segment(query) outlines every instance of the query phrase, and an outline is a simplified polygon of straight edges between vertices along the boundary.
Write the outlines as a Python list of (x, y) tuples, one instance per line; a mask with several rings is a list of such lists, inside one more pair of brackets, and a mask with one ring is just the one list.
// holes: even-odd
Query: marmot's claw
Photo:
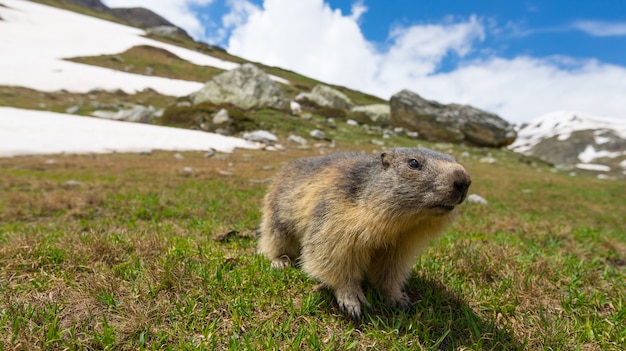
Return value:
[(337, 294), (337, 299), (341, 312), (345, 315), (349, 316), (356, 321), (361, 321), (362, 315), (361, 302), (368, 310), (372, 311), (372, 307), (362, 291), (348, 292), (349, 293), (344, 292), (343, 294)]
[(351, 318), (356, 321), (360, 321), (362, 317), (362, 315), (361, 308), (359, 304), (355, 305), (348, 303), (341, 303), (340, 301), (339, 306), (342, 313), (343, 314), (348, 316)]
[(396, 298), (389, 298), (388, 296), (386, 304), (390, 307), (394, 308), (396, 307), (404, 311), (408, 310), (410, 308), (411, 304), (410, 298), (408, 296), (405, 292), (402, 292), (400, 296)]
[(282, 256), (272, 260), (271, 264), (271, 268), (274, 269), (280, 270), (290, 266), (291, 262), (291, 261), (288, 256)]

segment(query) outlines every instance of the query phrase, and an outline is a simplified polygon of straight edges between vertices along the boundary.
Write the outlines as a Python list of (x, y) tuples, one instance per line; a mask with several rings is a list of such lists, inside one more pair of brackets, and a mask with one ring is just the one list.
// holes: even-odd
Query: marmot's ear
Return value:
[(391, 157), (388, 152), (382, 152), (381, 155), (381, 161), (383, 169), (385, 169), (389, 168), (390, 164), (390, 159)]

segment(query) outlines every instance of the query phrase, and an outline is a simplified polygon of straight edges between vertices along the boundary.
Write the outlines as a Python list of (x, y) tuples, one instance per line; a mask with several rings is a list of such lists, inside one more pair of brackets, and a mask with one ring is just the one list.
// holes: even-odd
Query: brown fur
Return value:
[(355, 153), (339, 153), (328, 156), (302, 159), (290, 163), (276, 178), (265, 199), (258, 250), (272, 261), (272, 268), (283, 268), (298, 258), (303, 270), (333, 290), (342, 311), (356, 319), (361, 318), (361, 303), (370, 308), (360, 285), (365, 278), (382, 293), (389, 305), (406, 309), (411, 304), (403, 288), (417, 255), (428, 239), (442, 233), (452, 222), (456, 215), (455, 207), (465, 199), (471, 181), (467, 172), (451, 156), (424, 149), (404, 149), (398, 148), (384, 152), (378, 157)]

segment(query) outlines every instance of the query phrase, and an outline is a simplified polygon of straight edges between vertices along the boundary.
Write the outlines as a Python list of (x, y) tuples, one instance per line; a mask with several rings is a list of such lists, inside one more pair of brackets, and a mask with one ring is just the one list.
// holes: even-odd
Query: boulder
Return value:
[(290, 106), (290, 100), (284, 89), (277, 83), (270, 79), (269, 75), (253, 64), (246, 63), (235, 69), (217, 75), (213, 79), (206, 83), (204, 87), (190, 96), (192, 103), (197, 104), (208, 102), (216, 104), (228, 103), (245, 110), (268, 108), (272, 108), (284, 110), (288, 110)]
[(300, 94), (296, 99), (297, 101), (304, 99), (311, 101), (322, 107), (328, 107), (340, 109), (349, 110), (353, 105), (352, 101), (343, 93), (335, 89), (325, 85), (316, 85), (310, 93), (306, 94)]
[(116, 111), (101, 110), (97, 110), (92, 113), (92, 116), (101, 118), (110, 119), (121, 121), (135, 122), (142, 123), (150, 123), (153, 119), (156, 111), (153, 106), (146, 107), (141, 105), (137, 105), (130, 109), (124, 109)]
[(451, 104), (447, 105), (424, 99), (417, 94), (407, 90), (403, 90), (391, 97), (390, 103), (391, 112), (390, 123), (394, 126), (403, 127), (411, 131), (418, 132), (420, 138), (433, 141), (440, 141), (456, 143), (464, 143), (479, 146), (500, 147), (512, 144), (516, 137), (516, 133), (513, 125), (496, 115), (467, 105)]
[[(351, 113), (356, 114), (361, 114), (365, 116), (369, 122), (378, 125), (384, 126), (389, 125), (390, 115), (390, 106), (387, 104), (371, 104), (373, 105), (357, 106), (351, 108)], [(362, 123), (365, 121), (361, 121)]]

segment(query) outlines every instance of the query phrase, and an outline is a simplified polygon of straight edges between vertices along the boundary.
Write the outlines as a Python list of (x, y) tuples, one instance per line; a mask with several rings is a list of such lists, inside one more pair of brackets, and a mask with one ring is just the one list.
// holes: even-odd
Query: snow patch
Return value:
[[(543, 140), (551, 137), (556, 136), (559, 141), (567, 140), (573, 132), (585, 130), (601, 130), (603, 134), (606, 130), (614, 131), (620, 138), (626, 138), (626, 123), (620, 120), (594, 116), (579, 113), (564, 111), (557, 111), (542, 116), (532, 121), (527, 125), (518, 131), (518, 136), (515, 142), (509, 146), (509, 149), (521, 153), (527, 153), (536, 145)], [(606, 138), (600, 138), (600, 142), (606, 142)]]
[(258, 148), (258, 144), (246, 141), (240, 138), (228, 137), (217, 134), (191, 130), (109, 120), (90, 117), (82, 117), (53, 112), (29, 110), (0, 106), (0, 157), (11, 157), (21, 155), (70, 153), (68, 154), (126, 152), (144, 152), (153, 150), (204, 151), (212, 149), (224, 152), (231, 152), (236, 148)]
[(609, 172), (611, 169), (609, 166), (597, 164), (583, 163), (578, 163), (577, 165), (576, 163), (576, 168), (593, 171), (605, 172)]
[[(138, 45), (146, 45), (166, 50), (191, 63), (228, 70), (236, 68), (239, 64), (223, 60), (191, 50), (143, 37), (144, 30), (107, 21), (61, 9), (22, 0), (1, 0), (5, 7), (0, 6), (0, 47), (2, 47), (2, 63), (0, 67), (0, 85), (19, 86), (46, 91), (55, 91), (63, 89), (73, 92), (86, 92), (93, 89), (115, 90), (119, 88), (130, 94), (149, 88), (165, 95), (178, 96), (187, 95), (202, 88), (203, 83), (133, 74), (100, 67), (81, 64), (62, 60), (66, 58), (118, 54)], [(286, 80), (272, 76), (274, 80), (287, 84)]]

